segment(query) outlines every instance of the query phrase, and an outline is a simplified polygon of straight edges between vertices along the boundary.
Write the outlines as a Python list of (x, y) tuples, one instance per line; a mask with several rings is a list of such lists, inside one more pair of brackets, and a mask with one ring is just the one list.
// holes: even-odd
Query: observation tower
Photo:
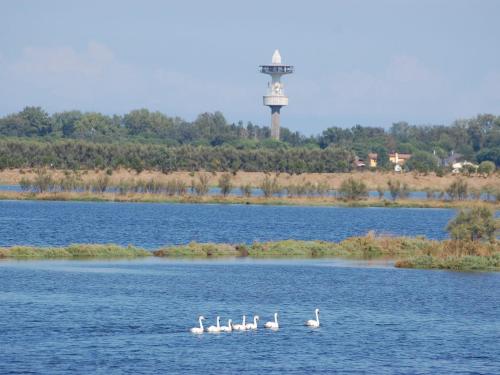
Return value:
[(276, 49), (273, 54), (272, 59), (272, 63), (269, 65), (260, 65), (260, 72), (271, 76), (271, 82), (268, 82), (268, 88), (267, 93), (263, 98), (263, 104), (270, 107), (271, 111), (271, 137), (274, 139), (279, 140), (280, 136), (280, 108), (288, 105), (288, 98), (284, 93), (284, 86), (280, 80), (282, 75), (294, 73), (294, 66), (282, 64), (281, 56), (278, 49)]

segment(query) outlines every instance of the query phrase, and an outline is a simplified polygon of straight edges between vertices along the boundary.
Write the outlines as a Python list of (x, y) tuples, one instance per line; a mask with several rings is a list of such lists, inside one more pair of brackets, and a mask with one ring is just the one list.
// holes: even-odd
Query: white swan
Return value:
[(232, 327), (232, 319), (229, 319), (228, 321), (228, 325), (226, 326), (221, 326), (220, 328), (221, 332), (232, 332), (233, 328)]
[(315, 310), (316, 319), (314, 320), (307, 320), (305, 323), (305, 325), (313, 328), (316, 328), (320, 326), (319, 315), (320, 310), (317, 307)]
[(220, 322), (220, 318), (218, 315), (216, 318), (216, 326), (211, 326), (207, 328), (207, 332), (212, 333), (217, 333), (221, 331)]
[(249, 323), (245, 326), (247, 330), (256, 330), (257, 328), (257, 323), (259, 320), (260, 319), (258, 315), (255, 315), (253, 321), (253, 323)]
[(277, 311), (274, 315), (274, 322), (270, 321), (265, 323), (265, 328), (275, 329), (279, 329), (278, 319), (278, 315)]
[(203, 324), (202, 322), (205, 318), (203, 316), (199, 316), (199, 327), (194, 327), (190, 329), (190, 332), (196, 334), (202, 334), (204, 331)]
[(233, 325), (233, 329), (236, 330), (241, 331), (245, 331), (246, 329), (246, 317), (247, 316), (243, 315), (242, 320), (242, 324), (237, 324)]

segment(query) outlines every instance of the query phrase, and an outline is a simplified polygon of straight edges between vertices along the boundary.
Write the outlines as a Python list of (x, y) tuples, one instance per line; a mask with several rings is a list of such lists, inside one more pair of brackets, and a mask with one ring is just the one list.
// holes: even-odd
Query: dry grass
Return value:
[(9, 191), (0, 191), (0, 200), (36, 200), (59, 201), (95, 201), (161, 203), (240, 204), (273, 205), (325, 206), (362, 207), (411, 208), (467, 208), (487, 206), (492, 209), (500, 209), (500, 202), (490, 202), (466, 200), (447, 201), (439, 200), (425, 200), (401, 199), (394, 201), (371, 198), (363, 200), (349, 201), (332, 197), (290, 197), (286, 196), (276, 197), (251, 196), (253, 197), (211, 195), (199, 196), (195, 195), (169, 196), (164, 194), (132, 193), (124, 195), (116, 193), (65, 192), (30, 193)]
[(131, 246), (124, 247), (113, 244), (73, 244), (66, 247), (44, 247), (22, 246), (16, 246), (5, 248), (0, 248), (0, 258), (30, 259), (61, 258), (129, 258), (150, 256), (151, 253), (143, 249)]
[[(379, 186), (386, 188), (388, 180), (396, 178), (410, 187), (413, 191), (422, 191), (427, 188), (438, 190), (443, 190), (456, 180), (456, 176), (448, 175), (439, 178), (434, 173), (425, 176), (412, 173), (400, 174), (379, 171), (375, 172), (366, 171), (362, 172), (342, 173), (306, 173), (298, 175), (293, 175), (282, 173), (278, 175), (278, 184), (283, 185), (301, 184), (308, 182), (314, 184), (325, 183), (332, 189), (338, 189), (343, 181), (349, 177), (361, 178), (370, 190), (375, 190)], [(157, 171), (144, 171), (138, 174), (134, 171), (120, 169), (113, 172), (110, 178), (111, 185), (117, 185), (121, 180), (138, 179), (148, 180), (153, 178), (160, 182), (176, 179), (185, 182), (188, 186), (194, 177), (191, 172), (173, 172), (167, 175)], [(11, 169), (0, 171), (0, 184), (9, 185), (19, 184), (21, 177), (33, 178), (36, 174), (34, 169)], [(240, 186), (248, 184), (254, 187), (258, 187), (264, 178), (266, 174), (262, 172), (245, 172), (241, 171), (232, 176), (232, 186)], [(464, 177), (470, 188), (479, 189), (487, 185), (500, 186), (500, 175), (496, 174), (487, 178), (481, 177)], [(90, 171), (80, 171), (79, 174), (84, 181), (91, 181), (106, 173), (102, 171), (88, 170)], [(210, 186), (217, 186), (219, 178), (224, 172), (208, 173)], [(64, 170), (51, 170), (53, 177), (57, 179), (64, 177)]]

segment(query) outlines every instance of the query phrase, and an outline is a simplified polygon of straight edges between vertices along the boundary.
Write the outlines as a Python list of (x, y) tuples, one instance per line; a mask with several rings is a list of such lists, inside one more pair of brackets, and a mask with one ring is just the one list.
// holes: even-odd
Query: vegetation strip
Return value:
[(328, 197), (291, 197), (287, 196), (277, 197), (254, 197), (209, 195), (201, 196), (192, 195), (178, 196), (144, 193), (131, 193), (124, 195), (113, 193), (58, 192), (38, 193), (30, 193), (7, 191), (1, 191), (0, 200), (28, 200), (51, 201), (82, 201), (105, 202), (131, 202), (154, 203), (177, 203), (200, 204), (238, 204), (316, 206), (366, 207), (411, 208), (462, 208), (482, 206), (487, 206), (493, 209), (500, 209), (500, 202), (488, 202), (465, 200), (455, 200), (451, 201), (403, 199), (397, 201), (373, 198), (361, 200), (349, 200), (344, 198)]
[(498, 242), (488, 242), (455, 240), (435, 241), (417, 237), (383, 237), (370, 234), (363, 237), (352, 237), (338, 243), (322, 241), (307, 241), (291, 240), (237, 245), (231, 244), (199, 243), (194, 242), (184, 245), (164, 247), (151, 252), (135, 247), (123, 247), (116, 245), (87, 245), (77, 244), (59, 248), (42, 248), (23, 246), (16, 246), (8, 248), (0, 248), (0, 258), (26, 259), (89, 258), (128, 258), (152, 256), (161, 257), (215, 258), (220, 257), (283, 258), (329, 258), (337, 257), (351, 259), (395, 259), (395, 267), (416, 268), (432, 268), (460, 270), (500, 271), (500, 246)]

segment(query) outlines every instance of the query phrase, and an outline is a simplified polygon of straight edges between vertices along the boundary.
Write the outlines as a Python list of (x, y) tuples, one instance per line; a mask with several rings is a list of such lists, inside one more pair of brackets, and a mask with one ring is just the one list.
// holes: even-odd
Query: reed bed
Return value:
[(498, 241), (491, 243), (447, 240), (443, 241), (434, 241), (419, 237), (394, 237), (378, 236), (371, 233), (365, 236), (349, 238), (340, 242), (290, 240), (266, 242), (256, 242), (250, 245), (242, 244), (225, 244), (192, 242), (186, 245), (167, 246), (151, 252), (134, 246), (124, 247), (112, 244), (76, 244), (65, 247), (47, 247), (15, 246), (7, 248), (0, 248), (0, 258), (27, 259), (51, 259), (132, 258), (152, 256), (170, 258), (210, 258), (233, 257), (272, 258), (334, 258), (365, 259), (395, 259), (395, 266), (402, 268), (430, 268), (469, 271), (500, 271), (500, 245)]
[(113, 244), (73, 244), (66, 247), (44, 247), (22, 246), (15, 246), (7, 248), (0, 248), (0, 258), (31, 259), (69, 258), (133, 258), (150, 256), (151, 253), (143, 249), (132, 246), (124, 247)]

